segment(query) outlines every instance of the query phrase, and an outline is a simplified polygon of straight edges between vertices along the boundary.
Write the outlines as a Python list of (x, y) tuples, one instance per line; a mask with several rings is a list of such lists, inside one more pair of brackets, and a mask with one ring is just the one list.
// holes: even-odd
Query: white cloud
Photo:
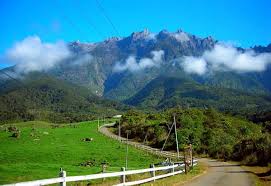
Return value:
[(113, 69), (114, 72), (121, 72), (127, 70), (133, 72), (156, 66), (159, 66), (160, 64), (163, 60), (164, 51), (162, 50), (158, 50), (160, 51), (153, 51), (151, 52), (152, 56), (152, 58), (143, 58), (138, 61), (138, 63), (135, 57), (136, 56), (130, 56), (126, 59), (124, 64), (117, 62)]
[(53, 67), (54, 65), (71, 56), (71, 53), (65, 43), (61, 41), (54, 43), (43, 43), (38, 36), (31, 36), (24, 39), (23, 41), (15, 43), (15, 45), (10, 49), (6, 52), (7, 57), (11, 62), (16, 64), (16, 70), (26, 73), (32, 71), (36, 71), (47, 70)]
[(83, 64), (91, 62), (93, 60), (93, 56), (89, 54), (84, 54), (84, 55), (76, 57), (72, 62), (71, 64), (74, 65), (83, 65)]
[(185, 57), (184, 58), (184, 62), (182, 63), (182, 67), (183, 67), (185, 72), (193, 74), (202, 75), (206, 73), (207, 69), (207, 62), (202, 58), (200, 58), (189, 56)]
[(264, 53), (258, 54), (251, 50), (248, 50), (243, 52), (238, 50), (234, 47), (229, 45), (221, 44), (217, 44), (213, 49), (209, 51), (205, 51), (201, 57), (194, 58), (196, 57), (185, 57), (182, 65), (185, 72), (190, 73), (194, 73), (202, 75), (210, 71), (234, 71), (239, 73), (254, 72), (260, 72), (264, 71), (271, 62), (271, 53)]
[(215, 45), (214, 49), (210, 51), (206, 51), (203, 55), (202, 57), (209, 63), (210, 63), (212, 68), (216, 70), (230, 70), (240, 72), (260, 72), (265, 70), (267, 66), (267, 65), (271, 63), (271, 55), (270, 53), (266, 53), (256, 54), (254, 51), (250, 50), (243, 52), (239, 51), (235, 48), (231, 46), (223, 45)]

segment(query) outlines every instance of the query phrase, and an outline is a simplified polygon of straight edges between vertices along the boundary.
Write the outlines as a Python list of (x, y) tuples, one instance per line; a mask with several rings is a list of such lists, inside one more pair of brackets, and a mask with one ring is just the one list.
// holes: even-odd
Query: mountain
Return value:
[(139, 90), (143, 88), (148, 82), (156, 77), (160, 75), (160, 69), (147, 69), (148, 75), (142, 75), (146, 72), (140, 72), (132, 73), (128, 71), (118, 72), (113, 71), (116, 62), (124, 62), (130, 56), (135, 56), (138, 60), (142, 58), (150, 58), (152, 51), (164, 50), (164, 55), (163, 60), (166, 66), (168, 62), (185, 55), (193, 55), (197, 56), (202, 54), (206, 50), (213, 48), (216, 42), (213, 38), (209, 37), (203, 39), (179, 30), (175, 33), (173, 33), (163, 30), (157, 34), (153, 34), (147, 30), (140, 32), (133, 32), (130, 36), (122, 38), (111, 38), (102, 42), (91, 44), (87, 43), (73, 42), (69, 44), (70, 49), (79, 56), (83, 56), (87, 54), (91, 55), (91, 60), (76, 66), (66, 61), (50, 71), (50, 74), (64, 80), (67, 80), (73, 83), (84, 86), (89, 89), (93, 93), (107, 98), (121, 101), (130, 97)]
[(3, 84), (0, 88), (0, 121), (2, 122), (22, 120), (46, 120), (59, 123), (66, 122), (71, 122), (94, 119), (95, 118), (105, 116), (111, 116), (129, 108), (127, 106), (108, 100), (106, 100), (90, 93), (86, 88), (82, 87), (51, 77), (46, 74), (38, 73), (30, 73), (22, 80), (17, 79), (17, 81), (9, 80), (11, 82), (6, 82), (7, 86), (3, 87)]
[[(212, 50), (219, 41), (216, 40), (211, 37), (201, 38), (183, 31), (171, 32), (164, 30), (156, 34), (152, 33), (147, 30), (139, 32), (133, 32), (130, 36), (121, 38), (111, 38), (102, 42), (96, 43), (87, 43), (73, 42), (69, 44), (70, 49), (79, 56), (91, 55), (91, 59), (86, 62), (79, 65), (75, 65), (66, 61), (50, 71), (50, 74), (64, 80), (86, 87), (94, 94), (115, 100), (122, 101), (132, 97), (152, 80), (158, 77), (173, 73), (179, 77), (187, 77), (192, 79), (196, 82), (202, 84), (222, 88), (227, 88), (252, 92), (263, 92), (271, 90), (271, 86), (269, 82), (271, 72), (269, 67), (265, 72), (242, 73), (229, 71), (219, 71), (203, 76), (194, 75), (185, 73), (179, 61), (185, 56), (200, 56), (206, 51)], [(164, 51), (163, 62), (159, 68), (152, 67), (137, 71), (132, 72), (127, 70), (115, 72), (114, 70), (116, 63), (124, 64), (129, 56), (134, 56), (138, 63), (140, 59), (151, 58), (152, 51), (158, 51), (160, 50)], [(258, 53), (270, 52), (270, 45), (266, 47), (260, 46), (256, 46), (251, 49)], [(241, 51), (246, 51), (246, 49), (236, 48)]]
[[(68, 43), (68, 47), (73, 54), (70, 58), (61, 62), (45, 72), (46, 76), (50, 77), (55, 82), (52, 84), (67, 84), (78, 87), (69, 97), (74, 97), (76, 92), (84, 92), (80, 99), (75, 97), (76, 102), (85, 105), (91, 104), (100, 105), (104, 109), (103, 105), (94, 101), (108, 99), (143, 108), (159, 109), (176, 106), (214, 107), (226, 111), (233, 109), (232, 114), (236, 111), (243, 112), (250, 110), (271, 110), (270, 104), (271, 78), (271, 69), (270, 64), (264, 71), (260, 70), (253, 72), (241, 72), (229, 70), (219, 70), (204, 74), (188, 73), (184, 68), (184, 57), (191, 56), (199, 60), (204, 55), (206, 51), (212, 51), (219, 42), (210, 36), (203, 38), (185, 32), (181, 30), (174, 32), (163, 30), (158, 33), (152, 33), (147, 30), (139, 32), (135, 32), (126, 37), (113, 37), (101, 42), (93, 43), (83, 43), (78, 41)], [(248, 49), (240, 48), (232, 48), (241, 53), (254, 51), (253, 56), (267, 53), (271, 53), (271, 44), (267, 46), (256, 46)], [(55, 111), (59, 106), (68, 109), (70, 105), (66, 104), (65, 98), (61, 105), (54, 102), (49, 103), (49, 110)], [(7, 72), (16, 77), (23, 79), (31, 79), (23, 74), (15, 74), (15, 66), (1, 71)], [(7, 83), (1, 90), (7, 90), (16, 88), (16, 85)], [(17, 87), (18, 94), (25, 96), (27, 94)], [(0, 79), (4, 82), (7, 77), (0, 73)], [(94, 110), (83, 109), (83, 112), (94, 112)], [(39, 87), (37, 92), (34, 91), (32, 95), (41, 93)], [(34, 102), (38, 102), (43, 98), (39, 97), (40, 100), (34, 100), (31, 104), (35, 105)], [(88, 97), (90, 94), (94, 103), (89, 101)], [(68, 88), (60, 85), (58, 90)], [(30, 86), (33, 83), (28, 80), (26, 84)], [(35, 78), (37, 85), (40, 80)], [(2, 95), (12, 95), (8, 92)], [(56, 87), (52, 87), (54, 93)], [(78, 112), (82, 109), (74, 109)]]

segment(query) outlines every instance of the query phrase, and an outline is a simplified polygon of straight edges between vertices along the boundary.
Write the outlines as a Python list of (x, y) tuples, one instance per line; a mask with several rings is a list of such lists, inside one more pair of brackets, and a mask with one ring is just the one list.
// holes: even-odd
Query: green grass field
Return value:
[[(0, 126), (0, 184), (11, 183), (16, 182), (57, 177), (59, 172), (60, 167), (67, 171), (67, 176), (76, 175), (83, 175), (101, 172), (101, 163), (106, 161), (109, 165), (107, 171), (119, 171), (121, 167), (125, 167), (125, 159), (126, 147), (125, 145), (104, 136), (97, 131), (97, 123), (96, 121), (62, 125), (56, 125), (44, 122), (36, 121), (20, 123)], [(129, 147), (128, 169), (148, 168), (151, 163), (155, 163), (160, 161), (159, 159), (142, 151)], [(20, 138), (11, 137), (12, 133), (4, 130), (9, 126), (15, 126), (20, 129), (21, 133)], [(94, 165), (88, 166), (80, 166), (80, 164), (89, 161)], [(89, 142), (82, 141), (81, 138), (93, 138), (93, 141)]]

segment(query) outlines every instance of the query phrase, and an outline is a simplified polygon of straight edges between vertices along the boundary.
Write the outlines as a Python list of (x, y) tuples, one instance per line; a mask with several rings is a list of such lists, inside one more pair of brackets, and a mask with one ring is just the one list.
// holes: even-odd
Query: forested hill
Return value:
[(270, 94), (264, 93), (251, 93), (239, 90), (232, 89), (228, 88), (221, 88), (204, 85), (200, 84), (188, 79), (175, 77), (168, 77), (162, 76), (153, 80), (149, 83), (141, 90), (135, 95), (131, 98), (125, 101), (125, 103), (145, 109), (157, 109), (159, 110), (172, 107), (179, 106), (185, 108), (193, 107), (202, 108), (215, 108), (219, 110), (224, 112), (228, 112), (234, 114), (239, 114), (246, 115), (265, 110), (271, 109), (271, 98)]
[(0, 89), (0, 122), (28, 120), (45, 120), (59, 123), (66, 122), (72, 122), (95, 119), (99, 116), (111, 116), (127, 109), (127, 106), (108, 100), (106, 100), (90, 93), (86, 88), (82, 87), (62, 81), (41, 73), (30, 73), (24, 79), (8, 80)]

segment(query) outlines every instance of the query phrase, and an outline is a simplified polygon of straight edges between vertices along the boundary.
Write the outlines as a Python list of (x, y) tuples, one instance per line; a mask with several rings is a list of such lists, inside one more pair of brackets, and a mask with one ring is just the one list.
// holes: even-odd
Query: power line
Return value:
[[(79, 33), (79, 35), (86, 35), (83, 33), (85, 32), (81, 30), (70, 18), (63, 13), (63, 11), (61, 11), (61, 7), (58, 3), (60, 2), (56, 2), (59, 0), (56, 0), (54, 5), (58, 6), (57, 7), (57, 11), (58, 9), (61, 15), (65, 20), (75, 31)], [(88, 39), (87, 37), (84, 38)]]
[(1, 73), (3, 73), (5, 75), (9, 78), (15, 81), (22, 86), (23, 85), (24, 87), (24, 83), (21, 81), (13, 77), (7, 73), (3, 70), (1, 71), (0, 72)]
[(83, 12), (85, 12), (80, 4), (80, 1), (73, 1), (76, 6), (77, 4), (77, 6), (79, 9), (79, 11), (82, 15), (82, 17), (86, 18), (87, 22), (93, 30), (97, 33), (98, 33), (98, 34), (101, 38), (101, 39), (105, 38), (104, 35), (97, 27), (93, 22), (88, 15)]
[(103, 7), (102, 6), (100, 2), (98, 1), (100, 0), (97, 0), (95, 1), (98, 8), (99, 9), (106, 19), (110, 24), (117, 35), (117, 36), (121, 36), (120, 35), (118, 31), (110, 18)]

